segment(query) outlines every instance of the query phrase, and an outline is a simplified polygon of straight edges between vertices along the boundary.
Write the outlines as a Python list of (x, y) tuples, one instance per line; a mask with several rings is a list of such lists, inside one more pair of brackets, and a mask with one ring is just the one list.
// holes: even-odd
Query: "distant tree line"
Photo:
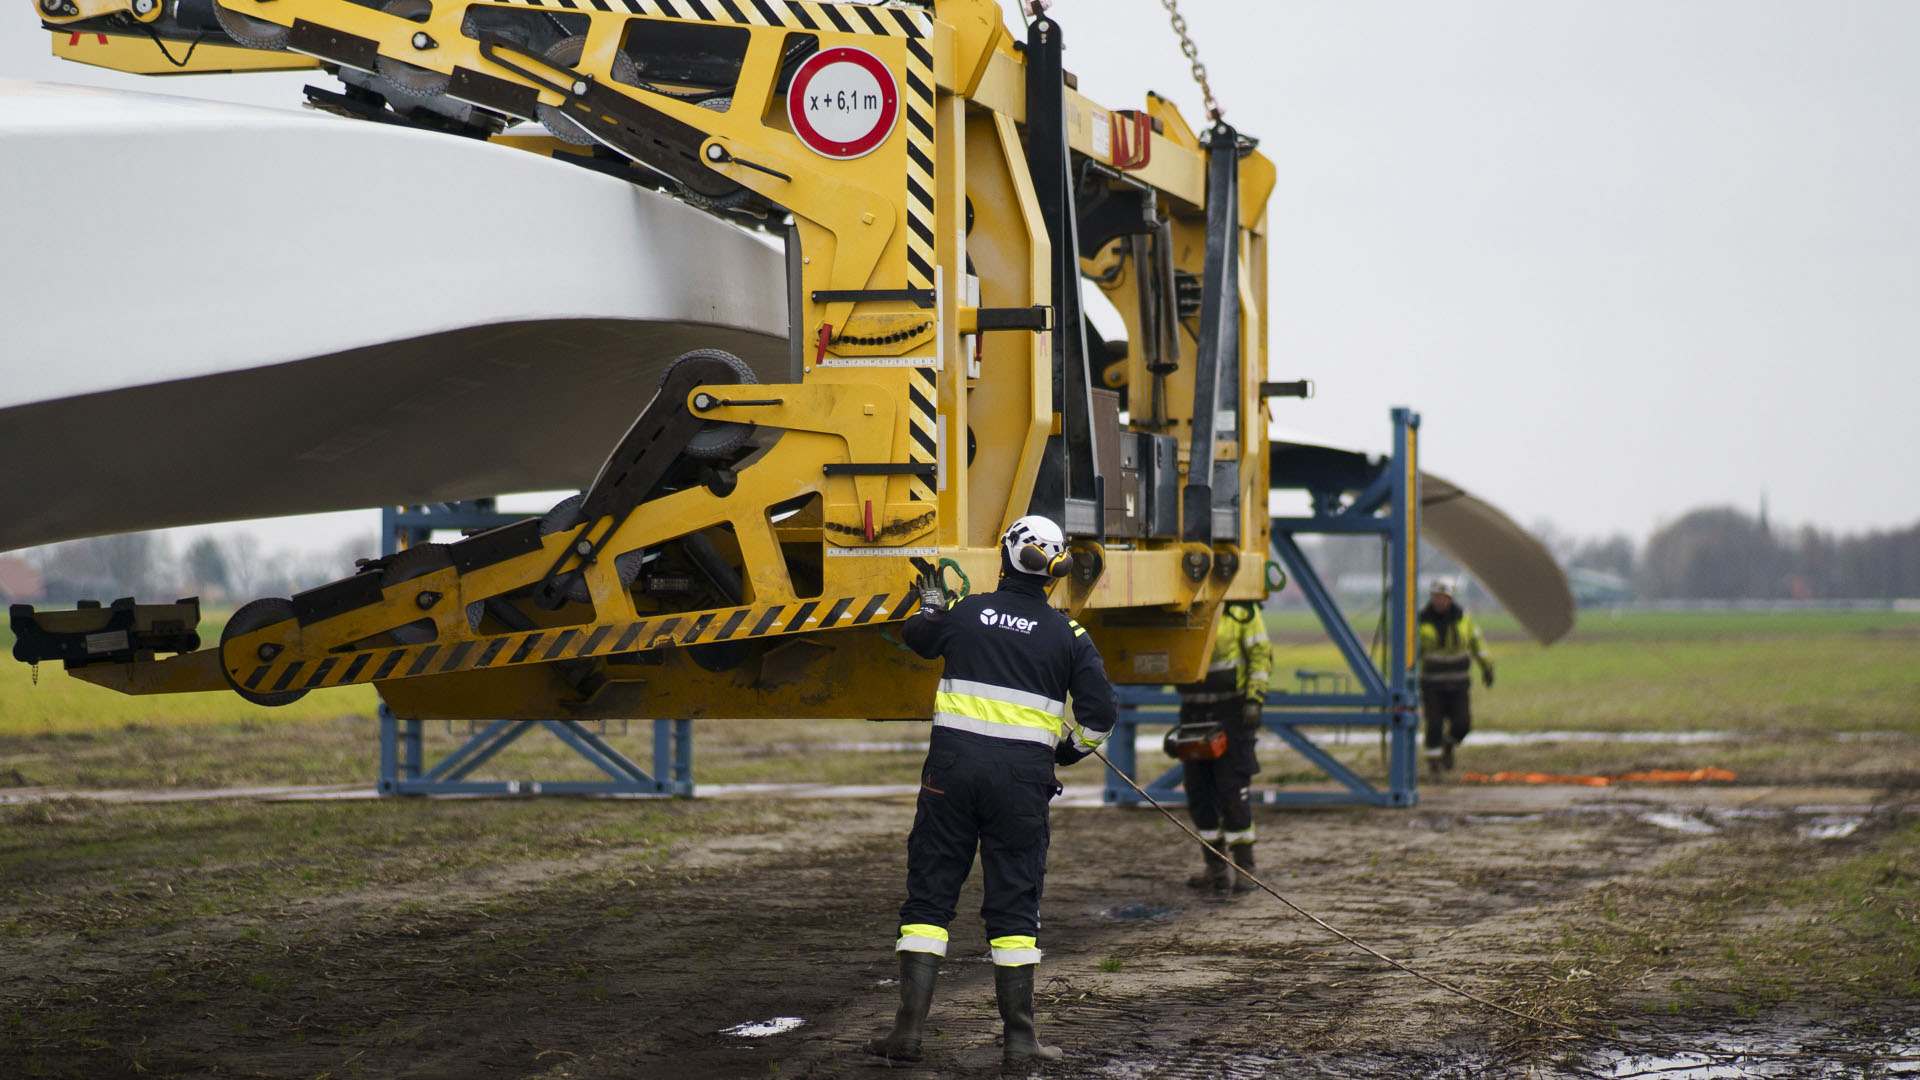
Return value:
[(1593, 572), (1614, 577), (1636, 597), (1655, 600), (1886, 599), (1920, 597), (1920, 523), (1901, 529), (1872, 531), (1856, 535), (1836, 535), (1807, 525), (1790, 531), (1771, 527), (1765, 519), (1728, 506), (1696, 509), (1654, 532), (1640, 548), (1625, 535), (1583, 540), (1563, 536), (1547, 524), (1532, 530), (1570, 573)]
[(8, 557), (22, 559), (40, 573), (45, 604), (70, 604), (79, 600), (109, 601), (130, 596), (147, 603), (197, 595), (207, 604), (237, 603), (263, 596), (286, 596), (353, 573), (355, 559), (378, 555), (378, 540), (370, 535), (328, 552), (264, 551), (256, 535), (239, 531), (221, 537), (201, 535), (179, 550), (168, 532), (137, 532), (83, 539), (10, 553)]
[[(1655, 531), (1642, 546), (1624, 533), (1591, 539), (1568, 535), (1547, 521), (1529, 528), (1565, 570), (1577, 600), (1583, 604), (1644, 600), (1866, 600), (1920, 597), (1920, 525), (1841, 536), (1809, 526), (1777, 530), (1760, 517), (1727, 506), (1694, 510)], [(1303, 537), (1302, 545), (1325, 584), (1353, 600), (1379, 593), (1384, 567), (1381, 542), (1369, 537)], [(1471, 575), (1423, 541), (1419, 560), (1422, 591), (1432, 577), (1462, 579), (1475, 605), (1490, 606), (1491, 597), (1477, 595)]]

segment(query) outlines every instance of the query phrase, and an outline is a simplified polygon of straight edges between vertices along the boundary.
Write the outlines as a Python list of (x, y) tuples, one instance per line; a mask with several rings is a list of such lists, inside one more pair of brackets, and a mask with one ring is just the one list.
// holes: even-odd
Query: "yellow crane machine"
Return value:
[[(1222, 120), (1198, 132), (1164, 98), (1113, 109), (1083, 97), (1062, 65), (1062, 26), (1043, 13), (1014, 32), (991, 0), (869, 5), (769, 0), (33, 0), (61, 54), (146, 73), (323, 67), (340, 75), (347, 93), (308, 92), (334, 111), (444, 129), (595, 166), (736, 220), (787, 233), (791, 374), (768, 384), (726, 352), (696, 349), (675, 361), (590, 485), (549, 512), (448, 543), (414, 545), (301, 595), (246, 603), (211, 647), (199, 648), (194, 602), (14, 614), (21, 660), (62, 660), (73, 676), (130, 694), (228, 689), (257, 704), (284, 705), (312, 691), (369, 682), (402, 719), (926, 717), (938, 671), (898, 643), (918, 572), (944, 563), (979, 583), (994, 580), (1001, 530), (1028, 512), (1054, 517), (1069, 536), (1073, 570), (1052, 597), (1095, 637), (1115, 683), (1162, 684), (1200, 677), (1223, 606), (1267, 596), (1269, 397), (1299, 393), (1302, 385), (1266, 383), (1266, 215), (1275, 167)], [(1104, 340), (1081, 309), (1086, 287), (1098, 288), (1125, 321), (1125, 340)], [(512, 134), (514, 123), (538, 120), (551, 135)], [(528, 272), (592, 274), (591, 266), (544, 266)]]

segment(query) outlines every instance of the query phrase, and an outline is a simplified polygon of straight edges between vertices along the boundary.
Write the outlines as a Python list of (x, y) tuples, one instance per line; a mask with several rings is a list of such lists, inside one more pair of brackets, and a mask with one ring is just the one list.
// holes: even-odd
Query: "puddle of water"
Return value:
[(1164, 918), (1179, 914), (1179, 908), (1132, 903), (1104, 909), (1101, 913), (1102, 917), (1119, 921), (1143, 921)]
[(721, 1030), (720, 1034), (744, 1038), (761, 1038), (785, 1033), (800, 1027), (805, 1021), (798, 1017), (777, 1017), (766, 1021), (746, 1022)]
[(1851, 835), (1860, 828), (1864, 821), (1863, 817), (1829, 817), (1817, 819), (1808, 825), (1801, 828), (1800, 833), (1804, 837), (1817, 840), (1840, 839)]
[(1624, 1057), (1612, 1063), (1608, 1070), (1598, 1075), (1610, 1077), (1635, 1077), (1656, 1073), (1666, 1080), (1715, 1080), (1719, 1078), (1743, 1078), (1751, 1075), (1747, 1067), (1719, 1064), (1705, 1055), (1687, 1054), (1671, 1057), (1645, 1056)]
[[(1857, 1078), (1873, 1076), (1909, 1076), (1920, 1072), (1920, 1045), (1916, 1045), (1913, 1030), (1892, 1038), (1860, 1038), (1829, 1027), (1788, 1025), (1748, 1036), (1679, 1039), (1708, 1047), (1708, 1051), (1634, 1055), (1618, 1049), (1593, 1053), (1587, 1061), (1595, 1071), (1578, 1075), (1622, 1078), (1651, 1076), (1666, 1080), (1718, 1080), (1722, 1078), (1764, 1078), (1782, 1077)], [(1862, 1060), (1862, 1056), (1880, 1058), (1876, 1061)], [(1756, 1056), (1732, 1058), (1736, 1053)]]
[(1716, 826), (1684, 814), (1665, 812), (1651, 812), (1638, 815), (1639, 820), (1667, 829), (1689, 835), (1705, 835), (1714, 834), (1720, 831)]

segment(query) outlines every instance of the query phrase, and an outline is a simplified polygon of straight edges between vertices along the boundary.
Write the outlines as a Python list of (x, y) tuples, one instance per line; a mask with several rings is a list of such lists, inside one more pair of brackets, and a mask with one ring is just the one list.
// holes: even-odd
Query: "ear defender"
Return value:
[(1036, 544), (1029, 542), (1020, 547), (1018, 557), (1021, 569), (1032, 574), (1044, 574), (1057, 578), (1065, 577), (1070, 572), (1072, 559), (1068, 553), (1062, 552), (1050, 557)]

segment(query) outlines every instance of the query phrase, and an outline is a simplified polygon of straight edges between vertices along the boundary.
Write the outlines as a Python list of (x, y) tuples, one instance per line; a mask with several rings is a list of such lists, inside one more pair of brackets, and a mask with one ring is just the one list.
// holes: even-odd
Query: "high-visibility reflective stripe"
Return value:
[(1037, 742), (1052, 746), (1060, 739), (1065, 713), (1065, 703), (1034, 693), (972, 680), (943, 679), (935, 697), (935, 726), (947, 726), (995, 737)]
[(1270, 639), (1267, 633), (1263, 631), (1243, 639), (1248, 643), (1252, 644), (1261, 643), (1259, 644), (1269, 643)]
[(1059, 741), (1056, 732), (1041, 728), (1004, 724), (946, 712), (935, 712), (933, 719), (934, 727), (945, 727), (991, 737), (1020, 741), (1028, 741), (1051, 747)]
[(973, 680), (951, 679), (943, 678), (937, 689), (939, 693), (966, 695), (1025, 707), (1056, 715), (1065, 715), (1065, 703), (1040, 694)]
[(1224, 835), (1223, 830), (1212, 830), (1208, 831), (1200, 831), (1198, 834), (1202, 840), (1211, 843), (1218, 843)]
[(1229, 658), (1229, 659), (1213, 662), (1209, 667), (1209, 672), (1213, 672), (1232, 671), (1238, 668), (1239, 664), (1238, 658)]
[(1069, 625), (1072, 629), (1075, 637), (1084, 636), (1087, 631), (1076, 621), (1072, 619), (1068, 619)]
[(1111, 735), (1111, 730), (1090, 732), (1084, 727), (1076, 727), (1073, 736), (1075, 744), (1081, 750), (1093, 750), (1104, 744)]
[(949, 935), (945, 928), (928, 924), (907, 924), (900, 927), (900, 936), (896, 946), (896, 952), (907, 951), (932, 953), (943, 957), (947, 955)]
[(1227, 845), (1234, 845), (1252, 843), (1255, 839), (1255, 829), (1252, 825), (1245, 830), (1233, 832), (1224, 832), (1221, 837)]
[(993, 938), (990, 943), (994, 963), (998, 966), (1027, 966), (1039, 963), (1042, 956), (1035, 937), (1018, 935)]

